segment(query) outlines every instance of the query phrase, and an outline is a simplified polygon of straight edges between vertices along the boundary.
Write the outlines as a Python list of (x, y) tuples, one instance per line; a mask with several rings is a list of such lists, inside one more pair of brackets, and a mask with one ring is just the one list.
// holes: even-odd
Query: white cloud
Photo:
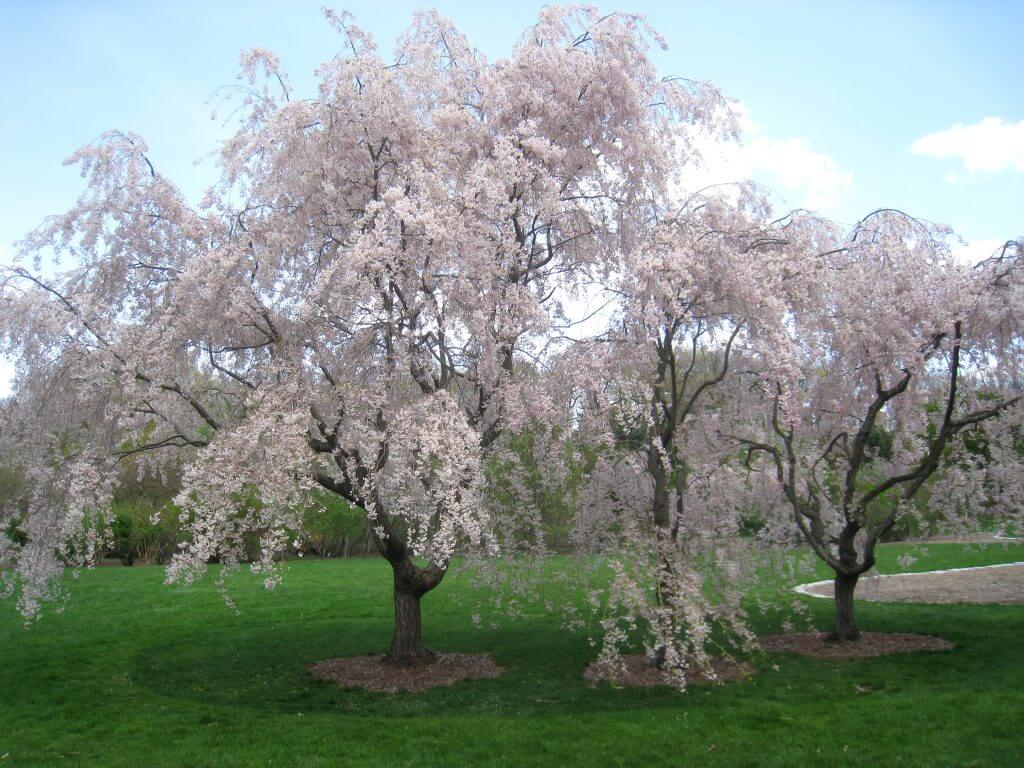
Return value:
[(1005, 244), (1005, 240), (1001, 239), (993, 239), (980, 239), (972, 241), (961, 247), (954, 249), (953, 254), (957, 259), (966, 264), (973, 265), (992, 256), (995, 252)]
[(741, 143), (724, 142), (705, 136), (696, 137), (695, 144), (703, 159), (702, 167), (686, 174), (684, 185), (692, 189), (714, 184), (753, 180), (780, 194), (790, 205), (808, 208), (834, 215), (840, 211), (853, 184), (853, 176), (828, 155), (814, 149), (806, 137), (775, 138), (766, 135), (762, 127), (753, 121), (744, 105), (736, 104), (742, 137)]
[(852, 187), (853, 179), (852, 173), (843, 171), (837, 162), (828, 155), (815, 151), (806, 138), (774, 139), (757, 135), (745, 148), (754, 178), (765, 172), (786, 189), (802, 196), (802, 206), (819, 210), (833, 210), (839, 207), (848, 190)]
[(1024, 174), (1024, 120), (1016, 123), (1007, 122), (999, 117), (986, 117), (979, 122), (969, 125), (957, 123), (946, 129), (928, 134), (913, 142), (910, 149), (914, 154), (944, 159), (958, 159), (962, 161), (965, 171), (969, 173), (1013, 170)]

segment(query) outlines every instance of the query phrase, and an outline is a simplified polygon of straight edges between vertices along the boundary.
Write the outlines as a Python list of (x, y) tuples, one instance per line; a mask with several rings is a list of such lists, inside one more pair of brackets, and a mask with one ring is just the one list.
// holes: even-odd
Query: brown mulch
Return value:
[(864, 632), (858, 641), (832, 642), (826, 641), (827, 633), (799, 633), (772, 635), (759, 638), (760, 646), (768, 652), (789, 653), (828, 659), (848, 659), (872, 657), (896, 653), (904, 653), (922, 651), (945, 651), (954, 648), (953, 644), (939, 637), (909, 634), (897, 634)]
[(405, 667), (386, 664), (380, 655), (333, 658), (314, 663), (308, 667), (315, 676), (323, 680), (334, 682), (345, 688), (360, 688), (373, 691), (386, 692), (408, 691), (419, 692), (433, 688), (451, 685), (466, 679), (497, 678), (505, 671), (486, 654), (438, 653), (434, 663)]
[[(657, 669), (646, 654), (629, 654), (620, 656), (622, 664), (617, 670), (599, 662), (592, 662), (584, 671), (584, 678), (592, 684), (606, 681), (620, 687), (642, 687), (674, 685), (662, 670)], [(754, 671), (753, 665), (727, 658), (714, 658), (712, 662), (713, 678), (697, 668), (686, 671), (686, 685), (729, 682), (749, 677)]]
[[(965, 570), (948, 573), (927, 573), (890, 575), (862, 578), (857, 586), (856, 595), (857, 599), (880, 602), (912, 602), (938, 604), (950, 604), (967, 603), (1009, 605), (1024, 604), (1024, 565), (1008, 565), (975, 570)], [(823, 584), (809, 588), (816, 594), (830, 597), (833, 593), (831, 584)]]

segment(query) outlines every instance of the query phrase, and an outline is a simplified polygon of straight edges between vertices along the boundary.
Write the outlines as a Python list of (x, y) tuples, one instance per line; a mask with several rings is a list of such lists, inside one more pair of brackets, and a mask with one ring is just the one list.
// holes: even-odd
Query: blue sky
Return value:
[[(847, 223), (882, 205), (950, 224), (980, 252), (997, 241), (1024, 234), (1024, 61), (1018, 53), (1024, 26), (1024, 2), (650, 2), (615, 0), (600, 9), (643, 12), (671, 46), (654, 54), (663, 73), (710, 80), (742, 103), (748, 148), (728, 153), (715, 167), (717, 173), (749, 176), (775, 187), (788, 206), (809, 205)], [(0, 133), (5, 148), (0, 165), (0, 264), (9, 260), (14, 242), (49, 214), (66, 210), (80, 189), (81, 179), (60, 161), (108, 128), (128, 129), (145, 136), (158, 169), (195, 197), (212, 177), (213, 163), (194, 163), (216, 147), (224, 128), (209, 119), (211, 94), (220, 86), (234, 82), (240, 50), (259, 44), (278, 53), (299, 94), (313, 93), (313, 68), (339, 50), (339, 38), (322, 19), (319, 2), (61, 2), (0, 0), (0, 104)], [(507, 2), (436, 2), (436, 7), (455, 22), (488, 57), (505, 56), (541, 3)], [(379, 2), (339, 3), (387, 49), (424, 2)]]

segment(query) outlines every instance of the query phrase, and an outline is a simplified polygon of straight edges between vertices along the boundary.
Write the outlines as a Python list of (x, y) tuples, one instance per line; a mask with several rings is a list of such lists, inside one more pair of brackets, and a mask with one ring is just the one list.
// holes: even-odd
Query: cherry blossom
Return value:
[[(121, 456), (157, 465), (172, 454), (185, 466), (178, 503), (191, 532), (168, 570), (168, 579), (197, 579), (214, 558), (228, 568), (244, 560), (244, 537), (258, 535), (261, 551), (254, 566), (272, 587), (281, 576), (280, 555), (301, 523), (300, 508), (319, 487), (365, 509), (379, 550), (395, 570), (396, 630), (388, 659), (411, 664), (432, 659), (420, 638), (420, 598), (442, 580), (456, 551), (494, 553), (498, 537), (481, 490), (483, 468), (509, 435), (555, 412), (539, 381), (567, 321), (565, 306), (584, 280), (604, 275), (633, 237), (636, 206), (671, 182), (681, 125), (720, 121), (722, 98), (707, 84), (659, 78), (647, 50), (660, 39), (636, 15), (600, 15), (590, 7), (547, 7), (505, 60), (487, 61), (451, 23), (435, 13), (419, 13), (390, 58), (346, 15), (328, 13), (343, 50), (319, 68), (316, 94), (295, 94), (275, 54), (259, 48), (242, 54), (239, 83), (226, 91), (236, 131), (219, 150), (220, 177), (196, 207), (165, 177), (141, 136), (112, 130), (67, 159), (79, 167), (87, 187), (71, 211), (47, 221), (21, 243), (20, 262), (3, 276), (3, 351), (18, 360), (17, 396), (38, 474), (25, 547), (11, 553), (27, 616), (56, 588), (62, 564), (91, 565), (107, 527), (100, 495)], [(53, 257), (63, 270), (55, 279), (40, 276), (39, 260)]]

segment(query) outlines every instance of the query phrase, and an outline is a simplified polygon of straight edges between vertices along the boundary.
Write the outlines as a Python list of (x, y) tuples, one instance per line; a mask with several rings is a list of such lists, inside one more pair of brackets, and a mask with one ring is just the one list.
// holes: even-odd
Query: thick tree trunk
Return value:
[(421, 601), (422, 595), (437, 585), (427, 582), (417, 568), (411, 562), (406, 561), (394, 566), (394, 633), (389, 650), (385, 657), (387, 663), (404, 666), (414, 666), (431, 663), (436, 659), (436, 655), (424, 646), (422, 640)]
[(859, 576), (855, 575), (849, 576), (837, 572), (834, 582), (835, 608), (834, 630), (828, 638), (833, 641), (840, 642), (857, 640), (860, 636), (860, 631), (856, 623), (854, 613), (854, 595)]

